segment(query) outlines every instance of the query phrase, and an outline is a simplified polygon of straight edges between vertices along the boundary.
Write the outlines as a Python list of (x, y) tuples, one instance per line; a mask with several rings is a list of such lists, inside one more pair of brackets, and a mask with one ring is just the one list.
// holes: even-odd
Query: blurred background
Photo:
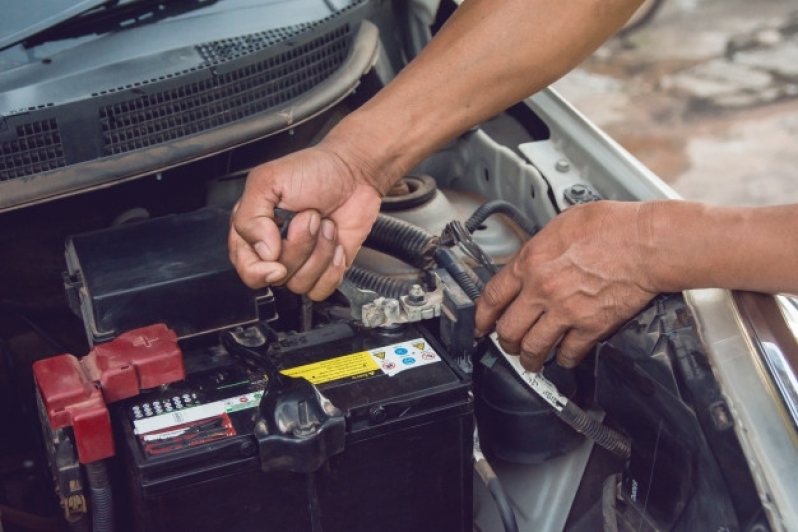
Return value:
[(664, 0), (649, 23), (630, 34), (613, 38), (578, 68), (553, 86), (570, 102), (686, 198), (730, 205), (757, 205), (798, 202), (798, 0)]

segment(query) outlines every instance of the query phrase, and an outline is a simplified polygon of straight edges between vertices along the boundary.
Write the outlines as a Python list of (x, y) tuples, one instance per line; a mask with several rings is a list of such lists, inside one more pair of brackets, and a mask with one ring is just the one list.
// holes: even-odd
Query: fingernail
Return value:
[(338, 245), (335, 249), (333, 259), (333, 264), (338, 267), (344, 265), (345, 255), (344, 250), (342, 245)]
[(279, 281), (282, 277), (282, 273), (279, 271), (275, 271), (270, 273), (265, 277), (265, 282), (270, 284)]
[(484, 332), (479, 329), (475, 328), (473, 332), (474, 337), (476, 338), (480, 338), (484, 336)]
[(321, 222), (321, 228), (323, 236), (328, 240), (333, 240), (335, 235), (335, 224), (330, 220), (326, 219)]
[(260, 241), (255, 243), (253, 247), (256, 253), (257, 253), (261, 260), (268, 261), (274, 260), (270, 247), (263, 241)]
[(317, 234), (321, 223), (321, 219), (319, 213), (313, 213), (310, 218), (308, 229), (311, 235), (314, 236)]

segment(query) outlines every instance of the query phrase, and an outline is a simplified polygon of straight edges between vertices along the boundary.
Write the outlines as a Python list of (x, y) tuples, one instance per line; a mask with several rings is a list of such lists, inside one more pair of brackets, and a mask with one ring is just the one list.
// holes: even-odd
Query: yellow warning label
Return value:
[(373, 355), (378, 358), (382, 359), (386, 359), (385, 358), (386, 355), (384, 351), (375, 351), (377, 352), (373, 352)]
[(367, 351), (352, 354), (281, 371), (285, 375), (293, 377), (303, 377), (314, 384), (319, 384), (344, 379), (355, 379), (369, 376), (381, 371), (377, 363)]
[(424, 350), (426, 346), (427, 345), (423, 342), (418, 342), (413, 344), (414, 347), (419, 350)]

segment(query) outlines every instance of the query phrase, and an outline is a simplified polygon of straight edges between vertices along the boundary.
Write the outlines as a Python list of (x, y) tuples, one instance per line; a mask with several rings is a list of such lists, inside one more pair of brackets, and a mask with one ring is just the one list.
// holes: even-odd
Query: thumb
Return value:
[(233, 229), (255, 252), (262, 261), (273, 262), (278, 260), (281, 252), (281, 237), (279, 229), (274, 219), (274, 206), (269, 200), (262, 200), (259, 205), (248, 198), (246, 193), (234, 208), (231, 223)]

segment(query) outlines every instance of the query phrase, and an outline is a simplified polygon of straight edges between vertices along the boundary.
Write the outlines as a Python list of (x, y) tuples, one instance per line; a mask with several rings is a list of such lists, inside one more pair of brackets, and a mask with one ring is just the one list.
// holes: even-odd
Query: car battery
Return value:
[(119, 404), (113, 415), (122, 454), (117, 480), (124, 479), (121, 527), (138, 532), (223, 531), (335, 532), (414, 531), (459, 532), (472, 530), (472, 405), (468, 383), (433, 336), (422, 326), (406, 325), (391, 331), (363, 330), (347, 324), (335, 324), (269, 342), (268, 357), (282, 375), (313, 382), (329, 412), (340, 413), (343, 448), (331, 450), (329, 441), (319, 448), (331, 453), (306, 472), (289, 467), (297, 457), (292, 443), (305, 444), (300, 437), (263, 451), (273, 434), (255, 436), (263, 422), (261, 401), (273, 385), (259, 366), (227, 349), (223, 343), (183, 351), (188, 378)]

